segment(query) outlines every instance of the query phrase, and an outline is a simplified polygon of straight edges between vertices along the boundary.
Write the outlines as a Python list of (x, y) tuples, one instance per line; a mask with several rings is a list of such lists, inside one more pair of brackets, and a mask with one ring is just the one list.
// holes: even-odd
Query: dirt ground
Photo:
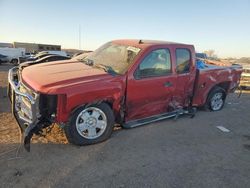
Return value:
[[(114, 131), (112, 138), (103, 143), (84, 147), (79, 147), (68, 144), (62, 130), (55, 125), (51, 131), (44, 137), (34, 137), (32, 141), (31, 152), (27, 153), (20, 144), (20, 135), (15, 121), (10, 112), (10, 106), (6, 96), (7, 74), (10, 65), (0, 65), (0, 187), (116, 187), (221, 187), (249, 187), (250, 181), (250, 92), (245, 91), (239, 100), (236, 94), (231, 94), (228, 98), (224, 109), (219, 112), (212, 112), (198, 111), (195, 118), (182, 117), (176, 121), (172, 119), (166, 120), (141, 127), (128, 130), (119, 129)], [(231, 131), (227, 133), (223, 132), (215, 126), (223, 126)]]

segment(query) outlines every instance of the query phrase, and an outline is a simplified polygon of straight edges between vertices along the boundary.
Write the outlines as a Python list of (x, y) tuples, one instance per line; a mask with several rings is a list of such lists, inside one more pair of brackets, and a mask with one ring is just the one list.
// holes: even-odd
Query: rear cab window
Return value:
[(176, 51), (176, 72), (179, 74), (187, 73), (190, 72), (191, 62), (191, 53), (189, 49), (185, 48), (177, 48)]

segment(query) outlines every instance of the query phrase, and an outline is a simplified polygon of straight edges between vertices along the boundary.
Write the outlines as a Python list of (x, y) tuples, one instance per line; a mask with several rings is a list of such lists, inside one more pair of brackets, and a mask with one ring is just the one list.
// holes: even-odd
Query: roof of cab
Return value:
[(119, 40), (113, 40), (112, 42), (121, 44), (126, 45), (128, 45), (140, 48), (146, 48), (151, 46), (160, 45), (174, 45), (174, 46), (178, 45), (182, 46), (193, 47), (193, 45), (180, 43), (174, 42), (165, 41), (155, 40), (151, 40), (135, 39), (123, 39)]

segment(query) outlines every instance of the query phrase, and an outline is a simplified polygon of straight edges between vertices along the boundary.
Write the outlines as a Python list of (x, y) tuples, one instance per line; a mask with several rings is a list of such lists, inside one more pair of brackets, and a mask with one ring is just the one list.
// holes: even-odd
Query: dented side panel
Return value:
[[(156, 45), (145, 50), (143, 54), (135, 63), (133, 67), (129, 70), (128, 75), (127, 93), (126, 108), (126, 122), (161, 114), (185, 107), (189, 105), (188, 100), (191, 96), (193, 91), (193, 87), (195, 76), (195, 68), (194, 61), (195, 63), (194, 51), (194, 47), (190, 45), (184, 45), (179, 44), (175, 45)], [(165, 49), (163, 48), (169, 49), (171, 56), (171, 73), (163, 76), (159, 76), (144, 78), (139, 79), (135, 77), (135, 73), (139, 65), (148, 54), (154, 50), (159, 49)], [(180, 75), (176, 74), (176, 63), (175, 50), (178, 48), (184, 48), (189, 50), (192, 55), (192, 59), (190, 67), (190, 72)]]
[(240, 77), (242, 70), (232, 66), (233, 67), (221, 67), (210, 69), (199, 70), (197, 74), (198, 74), (196, 82), (196, 85), (194, 93), (193, 105), (196, 106), (202, 106), (206, 103), (207, 97), (212, 88), (216, 86), (220, 86), (224, 88), (227, 93), (234, 90), (234, 89), (238, 87), (239, 83)]
[(104, 80), (101, 82), (93, 84), (94, 83), (82, 85), (81, 87), (77, 86), (72, 87), (67, 90), (65, 95), (60, 95), (58, 99), (57, 118), (57, 122), (67, 122), (72, 111), (77, 108), (85, 104), (93, 103), (97, 102), (104, 101), (110, 104), (112, 107), (114, 111), (115, 115), (119, 115), (121, 106), (122, 98), (125, 94), (125, 83), (126, 77), (124, 76), (116, 76), (112, 78)]

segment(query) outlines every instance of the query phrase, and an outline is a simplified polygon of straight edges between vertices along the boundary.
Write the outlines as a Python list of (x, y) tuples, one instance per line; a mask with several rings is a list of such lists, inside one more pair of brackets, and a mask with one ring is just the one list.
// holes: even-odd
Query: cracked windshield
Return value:
[(96, 67), (104, 68), (108, 72), (112, 72), (116, 74), (124, 74), (128, 69), (131, 64), (134, 60), (137, 55), (140, 51), (142, 49), (131, 46), (117, 44), (110, 42), (109, 42), (99, 48), (84, 59), (82, 60), (87, 60), (87, 62), (92, 62), (88, 64), (90, 64)]

